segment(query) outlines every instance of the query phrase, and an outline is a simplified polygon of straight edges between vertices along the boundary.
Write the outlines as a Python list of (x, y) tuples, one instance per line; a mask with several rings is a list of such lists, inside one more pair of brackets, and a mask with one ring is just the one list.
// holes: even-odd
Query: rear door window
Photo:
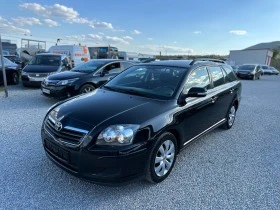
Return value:
[(208, 67), (209, 69), (209, 71), (212, 77), (214, 87), (217, 87), (224, 84), (225, 83), (224, 78), (224, 76), (221, 68), (217, 66), (213, 67), (212, 65), (212, 67)]

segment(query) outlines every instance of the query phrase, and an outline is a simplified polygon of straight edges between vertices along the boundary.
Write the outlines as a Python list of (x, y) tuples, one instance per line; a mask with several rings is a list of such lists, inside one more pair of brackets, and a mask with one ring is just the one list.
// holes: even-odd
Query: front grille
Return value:
[(55, 125), (55, 120), (54, 120), (50, 117), (49, 116), (45, 123), (45, 128), (46, 132), (50, 134), (56, 140), (58, 140), (62, 142), (74, 145), (78, 145), (86, 134), (88, 133), (88, 131), (68, 126), (63, 127), (60, 131), (56, 130)]
[(49, 76), (48, 75), (48, 73), (29, 73), (29, 75), (28, 73), (29, 77), (39, 77), (40, 78)]

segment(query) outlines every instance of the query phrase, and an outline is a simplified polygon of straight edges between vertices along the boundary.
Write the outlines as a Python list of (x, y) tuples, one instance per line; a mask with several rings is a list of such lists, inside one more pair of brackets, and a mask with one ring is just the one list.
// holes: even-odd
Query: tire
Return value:
[(96, 88), (92, 85), (90, 84), (86, 84), (84, 85), (80, 88), (80, 89), (79, 93), (82, 94), (88, 93), (94, 91), (95, 89)]
[(18, 73), (14, 72), (12, 73), (11, 82), (14, 86), (15, 85), (19, 84), (19, 77)]
[(237, 110), (236, 105), (233, 104), (229, 110), (226, 117), (226, 121), (221, 127), (226, 130), (230, 129), (230, 127), (231, 129), (235, 121), (236, 113)]
[(171, 172), (176, 161), (176, 157), (178, 152), (178, 149), (176, 137), (172, 134), (168, 132), (166, 132), (161, 135), (157, 140), (153, 146), (150, 153), (145, 173), (146, 180), (151, 183), (158, 183), (162, 181), (167, 178), (170, 173)]

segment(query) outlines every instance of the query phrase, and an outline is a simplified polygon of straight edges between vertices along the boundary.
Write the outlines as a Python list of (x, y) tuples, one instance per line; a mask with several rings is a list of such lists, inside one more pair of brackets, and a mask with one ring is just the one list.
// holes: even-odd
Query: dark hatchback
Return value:
[(113, 77), (127, 68), (134, 64), (131, 62), (113, 59), (95, 59), (79, 65), (75, 67), (69, 71), (55, 74), (49, 76), (42, 82), (41, 87), (42, 93), (46, 96), (50, 97), (63, 98), (74, 96), (79, 94), (91, 92), (103, 84), (109, 79)]
[[(9, 84), (13, 84), (15, 85), (19, 83), (19, 77), (21, 69), (19, 66), (8, 59), (4, 57), (3, 59), (4, 63), (5, 70), (6, 74), (7, 83)], [(0, 58), (0, 84), (1, 86), (4, 82), (3, 77), (2, 66), (2, 62)]]
[(48, 75), (67, 70), (71, 67), (70, 62), (66, 55), (62, 54), (42, 53), (35, 55), (29, 63), (23, 68), (21, 76), (23, 86), (36, 86), (40, 87), (42, 82)]
[(162, 61), (158, 62), (136, 65), (129, 68), (118, 75), (101, 87), (90, 93), (75, 97), (58, 103), (50, 108), (43, 122), (41, 133), (43, 145), (47, 156), (60, 167), (70, 173), (80, 178), (101, 184), (112, 184), (121, 183), (139, 177), (144, 177), (149, 181), (155, 183), (163, 181), (170, 173), (175, 163), (177, 154), (189, 143), (217, 127), (221, 126), (226, 129), (230, 129), (233, 125), (241, 96), (241, 83), (236, 77), (231, 67), (227, 65), (210, 62), (180, 61)]
[(260, 78), (262, 74), (262, 70), (260, 65), (256, 64), (246, 64), (239, 66), (238, 70), (236, 74), (239, 78), (250, 79), (255, 80)]

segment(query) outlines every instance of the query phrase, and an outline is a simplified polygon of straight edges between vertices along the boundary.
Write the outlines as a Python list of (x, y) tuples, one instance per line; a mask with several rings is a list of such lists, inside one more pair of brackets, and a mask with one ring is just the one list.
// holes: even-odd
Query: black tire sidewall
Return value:
[(13, 72), (12, 75), (12, 83), (15, 85), (19, 83), (19, 77), (17, 73), (15, 72)]
[[(172, 170), (176, 161), (178, 151), (178, 147), (176, 137), (172, 134), (168, 132), (164, 133), (163, 133), (154, 144), (150, 154), (148, 163), (147, 172), (149, 177), (145, 176), (147, 177), (149, 181), (156, 183), (162, 182), (164, 180), (168, 177)], [(154, 166), (156, 155), (160, 146), (161, 146), (164, 141), (166, 141), (167, 140), (171, 140), (173, 143), (175, 147), (175, 154), (173, 162), (171, 167), (169, 171), (165, 175), (161, 177), (157, 176), (154, 170)]]
[[(230, 107), (230, 108), (227, 114), (227, 119), (226, 123), (227, 129), (229, 129), (233, 126), (235, 121), (236, 113), (237, 110), (235, 105), (233, 103)], [(234, 120), (232, 124), (233, 125), (229, 125), (229, 114), (232, 107), (236, 108), (235, 109), (235, 113)]]

